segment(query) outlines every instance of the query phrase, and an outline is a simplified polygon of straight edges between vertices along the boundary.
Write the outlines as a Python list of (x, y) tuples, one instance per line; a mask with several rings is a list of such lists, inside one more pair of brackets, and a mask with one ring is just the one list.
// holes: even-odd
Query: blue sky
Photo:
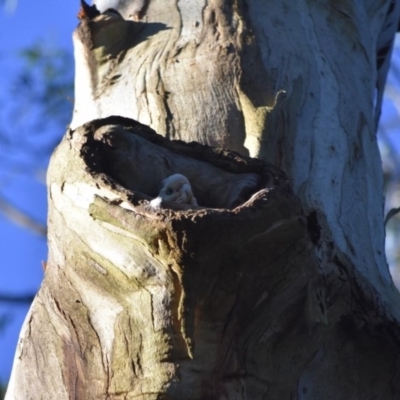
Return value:
[[(47, 0), (19, 0), (15, 12), (10, 14), (0, 10), (0, 107), (7, 100), (5, 88), (14, 75), (19, 65), (17, 55), (19, 49), (30, 46), (38, 40), (67, 49), (72, 52), (72, 44), (71, 35), (78, 22), (76, 16), (79, 6), (79, 1), (61, 0), (54, 2)], [(47, 259), (47, 247), (45, 239), (11, 222), (0, 213), (0, 251), (1, 257), (0, 292), (17, 294), (34, 293), (41, 283), (43, 276), (41, 261)], [(0, 178), (0, 196), (5, 197), (44, 224), (46, 220), (46, 190), (41, 178), (32, 173), (26, 174), (15, 171), (6, 178)], [(23, 306), (0, 304), (0, 315), (8, 315), (11, 321), (5, 330), (0, 332), (0, 380), (6, 381), (9, 376), (16, 344), (20, 328), (28, 308)], [(399, 119), (396, 108), (388, 98), (385, 102), (384, 116), (389, 140), (400, 150), (398, 136)], [(395, 75), (391, 75), (389, 81), (393, 87), (398, 86)], [(396, 54), (396, 63), (400, 66), (400, 42)], [(390, 239), (390, 246), (398, 247), (398, 239)], [(54, 132), (55, 136), (61, 137), (64, 132)], [(43, 159), (43, 168), (49, 160)], [(30, 120), (23, 122), (29, 127)], [(32, 131), (32, 138), (38, 132)], [(16, 127), (10, 126), (11, 131)], [(0, 158), (0, 170), (2, 166)]]
[[(0, 105), (7, 101), (7, 84), (12, 80), (19, 65), (17, 54), (20, 49), (29, 46), (38, 41), (67, 49), (72, 52), (72, 32), (78, 22), (76, 17), (79, 7), (79, 1), (61, 0), (54, 2), (47, 0), (19, 0), (16, 9), (13, 13), (0, 12)], [(4, 215), (0, 212), (0, 252), (2, 256), (1, 265), (0, 292), (18, 294), (35, 293), (41, 282), (43, 277), (41, 261), (47, 259), (47, 245), (45, 239), (9, 221)], [(47, 208), (46, 199), (46, 190), (43, 184), (43, 177), (37, 177), (33, 170), (26, 173), (17, 170), (6, 176), (1, 175), (0, 184), (0, 196), (12, 201), (30, 215), (45, 225)], [(27, 307), (0, 303), (0, 315), (7, 315), (11, 321), (5, 330), (0, 332), (0, 381), (8, 380), (19, 331), (27, 311)], [(9, 130), (14, 135), (15, 126), (8, 126)], [(65, 132), (54, 132), (60, 137)], [(29, 127), (29, 119), (23, 122)], [(43, 161), (43, 168), (47, 164), (48, 160)], [(28, 132), (34, 137), (37, 132)]]

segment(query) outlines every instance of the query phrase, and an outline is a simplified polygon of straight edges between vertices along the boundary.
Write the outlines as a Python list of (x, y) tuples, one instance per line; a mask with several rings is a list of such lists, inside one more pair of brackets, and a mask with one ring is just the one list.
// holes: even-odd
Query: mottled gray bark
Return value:
[[(31, 398), (36, 399), (296, 399), (396, 399), (400, 396), (399, 363), (399, 297), (389, 275), (384, 254), (384, 242), (381, 165), (375, 136), (374, 105), (377, 42), (390, 6), (390, 1), (343, 2), (199, 1), (152, 0), (129, 21), (110, 10), (90, 21), (84, 19), (74, 34), (76, 57), (76, 107), (71, 127), (52, 158), (48, 176), (49, 198), (49, 258), (44, 282), (28, 316), (21, 335), (7, 399)], [(167, 203), (166, 209), (152, 210), (147, 201), (156, 196), (161, 179), (177, 171), (188, 176), (200, 205), (196, 210)], [(134, 121), (120, 118), (98, 119), (118, 114), (147, 124), (167, 138), (155, 135)], [(244, 154), (212, 149), (205, 145), (218, 145)], [(123, 17), (131, 17), (124, 1)], [(187, 144), (169, 139), (200, 142)]]

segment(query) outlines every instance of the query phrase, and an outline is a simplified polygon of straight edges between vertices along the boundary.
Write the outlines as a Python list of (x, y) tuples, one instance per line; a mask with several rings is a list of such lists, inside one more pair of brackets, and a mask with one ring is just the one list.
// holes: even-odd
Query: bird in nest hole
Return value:
[(152, 207), (159, 207), (162, 201), (175, 202), (181, 204), (186, 204), (194, 206), (198, 206), (196, 199), (193, 194), (191, 186), (188, 179), (184, 175), (180, 174), (174, 174), (162, 180), (162, 186), (158, 196), (150, 202)]

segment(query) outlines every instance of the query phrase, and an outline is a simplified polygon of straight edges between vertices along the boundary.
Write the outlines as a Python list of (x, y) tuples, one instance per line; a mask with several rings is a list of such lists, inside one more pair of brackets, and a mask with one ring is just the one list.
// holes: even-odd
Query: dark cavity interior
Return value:
[(96, 138), (101, 140), (103, 144), (100, 158), (103, 170), (120, 184), (132, 191), (146, 195), (150, 198), (155, 198), (159, 192), (162, 180), (171, 175), (179, 173), (187, 177), (191, 185), (199, 206), (214, 208), (233, 208), (248, 200), (260, 187), (260, 176), (256, 173), (231, 173), (206, 162), (195, 159), (172, 151), (166, 148), (153, 143), (138, 135), (133, 135), (117, 126), (106, 126), (96, 131)]

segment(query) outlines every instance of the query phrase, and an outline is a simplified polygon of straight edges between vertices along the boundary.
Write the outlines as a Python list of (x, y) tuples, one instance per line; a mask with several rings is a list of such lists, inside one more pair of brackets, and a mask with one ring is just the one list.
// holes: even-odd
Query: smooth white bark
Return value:
[[(340, 3), (327, 7), (319, 3), (282, 1), (278, 2), (253, 1), (246, 5), (227, 7), (220, 1), (197, 1), (191, 2), (151, 0), (143, 23), (125, 57), (112, 72), (121, 76), (110, 85), (100, 84), (93, 88), (83, 82), (88, 82), (84, 52), (77, 50), (76, 106), (72, 128), (94, 118), (117, 115), (133, 118), (174, 139), (192, 140), (233, 149), (273, 162), (287, 172), (306, 212), (316, 211), (322, 228), (322, 255), (332, 243), (379, 292), (389, 294), (393, 289), (384, 253), (383, 203), (381, 163), (375, 133), (373, 101), (377, 76), (375, 66), (377, 38), (384, 22), (389, 2)], [(90, 100), (90, 91), (99, 91), (101, 86), (101, 93)], [(75, 49), (80, 49), (79, 38), (75, 37)], [(107, 82), (104, 74), (97, 82)]]

